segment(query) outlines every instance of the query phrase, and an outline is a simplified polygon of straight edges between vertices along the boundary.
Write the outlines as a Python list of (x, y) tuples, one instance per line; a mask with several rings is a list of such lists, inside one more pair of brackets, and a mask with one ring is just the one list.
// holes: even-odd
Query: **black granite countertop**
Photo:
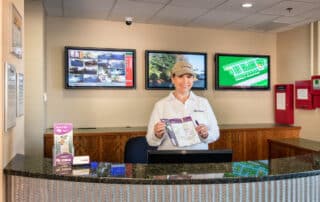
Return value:
[[(320, 154), (309, 154), (304, 156), (276, 159), (261, 161), (234, 162), (230, 163), (190, 164), (113, 164), (101, 162), (97, 170), (93, 170), (88, 167), (72, 167), (68, 166), (60, 167), (52, 167), (52, 159), (29, 157), (18, 153), (3, 170), (6, 175), (12, 175), (39, 178), (70, 181), (121, 184), (205, 184), (228, 183), (236, 183), (260, 181), (265, 181), (281, 179), (296, 178), (316, 175), (320, 175)], [(114, 175), (110, 172), (110, 166), (119, 166), (125, 168), (125, 172)]]

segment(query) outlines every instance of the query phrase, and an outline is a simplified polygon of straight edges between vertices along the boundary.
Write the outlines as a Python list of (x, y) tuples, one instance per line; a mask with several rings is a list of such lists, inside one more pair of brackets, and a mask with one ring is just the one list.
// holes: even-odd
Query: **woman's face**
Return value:
[(186, 93), (190, 91), (193, 85), (194, 81), (194, 76), (190, 74), (186, 74), (179, 76), (175, 76), (171, 78), (173, 85), (174, 83), (175, 89), (178, 93)]

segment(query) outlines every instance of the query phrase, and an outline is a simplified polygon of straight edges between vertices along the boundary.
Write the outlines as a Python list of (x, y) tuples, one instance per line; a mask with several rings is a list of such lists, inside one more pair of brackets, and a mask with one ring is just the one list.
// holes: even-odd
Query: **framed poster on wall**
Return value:
[(11, 37), (11, 53), (17, 57), (18, 58), (22, 58), (22, 18), (15, 6), (12, 3), (12, 7), (11, 12), (12, 12), (11, 17), (12, 15), (11, 24), (11, 28), (12, 32)]
[(17, 117), (19, 117), (23, 115), (24, 113), (24, 74), (20, 73), (17, 73)]
[(16, 71), (14, 66), (8, 63), (5, 63), (5, 111), (5, 133), (10, 128), (14, 127), (16, 124), (16, 102), (17, 104), (16, 97), (17, 82), (16, 79)]

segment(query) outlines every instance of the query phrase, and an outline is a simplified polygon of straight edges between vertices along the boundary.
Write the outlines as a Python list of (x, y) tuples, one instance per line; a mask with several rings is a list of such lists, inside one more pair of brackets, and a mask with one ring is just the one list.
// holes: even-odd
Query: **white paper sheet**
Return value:
[(307, 100), (308, 98), (308, 89), (298, 89), (297, 92), (297, 99), (300, 100)]
[(285, 110), (286, 108), (286, 98), (285, 93), (276, 93), (276, 109), (279, 110)]

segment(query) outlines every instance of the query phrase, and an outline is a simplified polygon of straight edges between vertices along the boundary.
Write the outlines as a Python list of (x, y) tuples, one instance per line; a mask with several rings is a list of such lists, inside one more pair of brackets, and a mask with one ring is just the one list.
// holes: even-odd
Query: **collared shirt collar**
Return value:
[[(193, 101), (196, 100), (196, 95), (191, 91), (190, 90), (190, 95), (187, 101), (190, 100), (190, 101), (193, 100)], [(168, 97), (170, 101), (175, 100), (177, 100), (173, 93), (175, 92), (173, 91), (171, 91)]]

